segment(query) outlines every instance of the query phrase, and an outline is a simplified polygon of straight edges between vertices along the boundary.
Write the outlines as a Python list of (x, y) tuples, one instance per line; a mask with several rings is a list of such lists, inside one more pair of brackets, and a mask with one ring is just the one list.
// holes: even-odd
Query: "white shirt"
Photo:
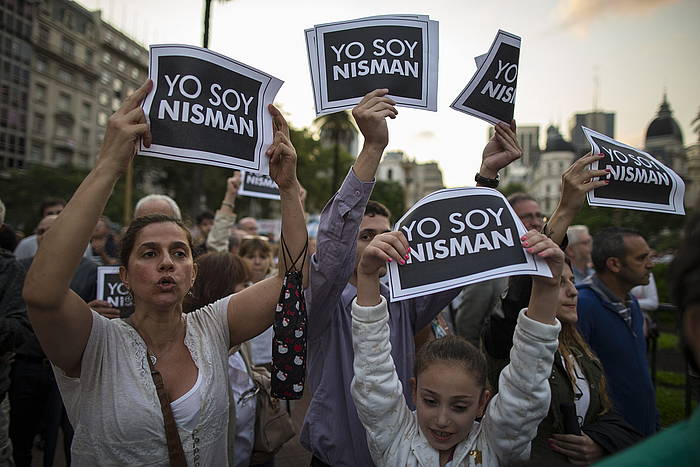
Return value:
[[(70, 420), (75, 430), (71, 451), (73, 466), (117, 465), (150, 466), (169, 466), (169, 461), (162, 412), (147, 360), (146, 346), (136, 330), (123, 320), (105, 318), (93, 311), (92, 328), (82, 359), (80, 378), (70, 378), (54, 366), (54, 372)], [(185, 343), (199, 372), (202, 394), (196, 426), (192, 430), (187, 426), (177, 426), (187, 460), (190, 465), (213, 466), (227, 465), (229, 459), (233, 459), (233, 446), (228, 444), (228, 439), (233, 439), (234, 424), (228, 420), (235, 420), (228, 381), (228, 351), (230, 341), (227, 314), (228, 296), (216, 302), (184, 316), (186, 323)]]
[(179, 398), (170, 404), (174, 419), (178, 427), (181, 427), (189, 431), (193, 431), (196, 427), (199, 417), (202, 394), (201, 391), (202, 377), (202, 373), (198, 372), (197, 380), (191, 389)]

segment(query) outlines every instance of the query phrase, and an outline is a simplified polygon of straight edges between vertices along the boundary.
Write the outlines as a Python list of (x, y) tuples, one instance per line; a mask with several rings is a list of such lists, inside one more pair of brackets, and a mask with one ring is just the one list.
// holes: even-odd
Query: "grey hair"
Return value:
[(6, 209), (4, 204), (1, 199), (0, 202), (0, 225), (4, 224), (5, 217), (6, 213)]
[(587, 226), (583, 225), (571, 225), (567, 230), (567, 234), (569, 245), (574, 245), (579, 243), (581, 238), (582, 234), (589, 234), (589, 230)]
[(141, 207), (146, 203), (152, 201), (163, 201), (167, 203), (171, 208), (173, 212), (173, 216), (178, 220), (182, 220), (181, 212), (179, 207), (175, 201), (170, 197), (166, 195), (158, 194), (150, 194), (140, 199), (136, 204), (134, 212), (138, 212)]

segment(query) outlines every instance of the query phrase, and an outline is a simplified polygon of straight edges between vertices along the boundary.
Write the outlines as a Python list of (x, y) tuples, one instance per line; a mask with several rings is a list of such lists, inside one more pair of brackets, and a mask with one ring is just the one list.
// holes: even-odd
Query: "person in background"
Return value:
[[(679, 307), (682, 326), (681, 341), (687, 363), (695, 374), (700, 374), (700, 214), (695, 214), (687, 221), (682, 245), (671, 266), (670, 273), (671, 290), (674, 302)], [(697, 466), (700, 453), (700, 408), (696, 407), (690, 418), (678, 423), (632, 448), (602, 462), (596, 467), (651, 467), (662, 466), (685, 467)]]
[(579, 285), (578, 314), (578, 327), (581, 334), (602, 363), (609, 386), (609, 393), (616, 409), (628, 423), (645, 436), (655, 433), (659, 427), (659, 414), (656, 406), (655, 391), (650, 375), (644, 331), (644, 319), (636, 299), (629, 292), (634, 286), (647, 284), (652, 266), (650, 248), (639, 232), (627, 228), (612, 227), (599, 231), (594, 238), (592, 256), (595, 273)]
[[(625, 449), (642, 439), (641, 435), (624, 421), (613, 409), (607, 393), (607, 386), (601, 363), (576, 329), (578, 318), (576, 308), (578, 292), (574, 284), (573, 274), (568, 257), (563, 267), (559, 289), (557, 318), (561, 324), (558, 347), (548, 381), (551, 391), (551, 399), (547, 416), (538, 427), (538, 433), (532, 443), (531, 457), (527, 465), (535, 467), (541, 466), (554, 467), (575, 464), (590, 464), (609, 454)], [(489, 380), (492, 388), (498, 388), (501, 370), (509, 363), (510, 358), (496, 359), (490, 352), (495, 349), (488, 345), (486, 354), (489, 368)], [(512, 355), (510, 347), (497, 350), (499, 355)]]
[[(18, 260), (33, 257), (36, 253), (38, 247), (36, 231), (35, 233), (21, 240), (14, 251), (15, 258)], [(59, 215), (67, 203), (63, 199), (50, 197), (43, 200), (39, 209), (40, 219), (43, 219), (50, 215)]]
[(90, 240), (90, 247), (91, 258), (98, 266), (110, 265), (114, 265), (118, 263), (118, 257), (117, 246), (114, 241), (111, 225), (111, 221), (105, 216), (100, 216)]
[(178, 220), (182, 220), (181, 211), (175, 200), (166, 195), (158, 194), (151, 194), (142, 198), (136, 203), (133, 216), (135, 218), (153, 214), (160, 214), (172, 217)]
[(565, 252), (571, 262), (574, 278), (576, 284), (580, 283), (593, 273), (591, 254), (592, 250), (592, 238), (586, 225), (572, 225), (567, 230), (568, 245)]
[(196, 226), (195, 231), (193, 234), (193, 241), (196, 247), (200, 247), (204, 245), (211, 230), (213, 226), (214, 220), (214, 214), (210, 211), (207, 210), (202, 212), (196, 216)]
[(252, 217), (244, 217), (239, 221), (237, 226), (239, 230), (245, 231), (247, 235), (254, 236), (259, 235), (259, 227), (258, 223), (256, 219)]
[[(8, 393), (11, 383), (10, 374), (14, 352), (20, 346), (31, 336), (31, 330), (27, 319), (25, 305), (21, 296), (24, 273), (23, 268), (14, 257), (10, 250), (0, 248), (0, 467), (14, 467), (12, 443), (9, 436), (10, 410), (10, 404)], [(4, 226), (6, 208), (0, 199), (0, 228)]]
[[(241, 184), (241, 175), (240, 171), (234, 171), (233, 175), (227, 179), (226, 186), (226, 190), (220, 206), (215, 213), (212, 226), (206, 238), (206, 246), (208, 251), (228, 251), (236, 255), (242, 237), (235, 229), (236, 216), (235, 209), (235, 205), (239, 188)], [(232, 243), (230, 238), (236, 237)]]

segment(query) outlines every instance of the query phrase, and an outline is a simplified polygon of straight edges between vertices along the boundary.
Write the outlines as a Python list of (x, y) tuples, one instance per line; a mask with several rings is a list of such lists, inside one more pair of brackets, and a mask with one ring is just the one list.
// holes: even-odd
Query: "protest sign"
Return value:
[(388, 88), (390, 96), (401, 106), (436, 111), (437, 107), (438, 23), (425, 16), (415, 15), (384, 15), (321, 25), (305, 30), (306, 41), (317, 115), (336, 112), (354, 107), (368, 92), (378, 88)]
[(526, 252), (519, 239), (526, 233), (525, 228), (503, 195), (498, 191), (487, 188), (457, 188), (437, 191), (425, 197), (416, 204), (397, 222), (395, 229), (404, 233), (411, 249), (406, 265), (398, 265), (394, 262), (389, 263), (390, 301), (397, 301), (437, 292), (489, 279), (520, 274), (538, 275), (551, 277), (551, 272), (543, 260)]
[(134, 308), (131, 294), (126, 286), (122, 282), (119, 275), (119, 266), (99, 266), (97, 273), (97, 299), (107, 301), (111, 306), (120, 310), (120, 316), (127, 316), (132, 313)]
[(238, 192), (239, 195), (262, 198), (280, 200), (280, 195), (279, 188), (275, 182), (267, 175), (256, 173), (241, 171), (241, 185)]
[(268, 158), (264, 155), (272, 140), (272, 121), (266, 106), (272, 102), (283, 82), (263, 72), (207, 49), (183, 45), (152, 45), (150, 49), (149, 75), (154, 84), (154, 88), (144, 101), (142, 107), (150, 124), (153, 141), (149, 149), (140, 144), (139, 154), (167, 159), (268, 173)]
[(593, 154), (602, 154), (606, 157), (590, 165), (593, 170), (610, 169), (609, 184), (588, 192), (587, 197), (589, 205), (594, 206), (612, 207), (684, 215), (684, 198), (685, 186), (683, 180), (673, 171), (657, 160), (650, 154), (617, 141), (605, 135), (585, 127), (581, 127), (591, 147)]
[(478, 68), (476, 73), (452, 104), (451, 108), (485, 120), (493, 124), (500, 122), (509, 124), (513, 118), (519, 65), (519, 57), (521, 38), (500, 29), (488, 53), (474, 58)]

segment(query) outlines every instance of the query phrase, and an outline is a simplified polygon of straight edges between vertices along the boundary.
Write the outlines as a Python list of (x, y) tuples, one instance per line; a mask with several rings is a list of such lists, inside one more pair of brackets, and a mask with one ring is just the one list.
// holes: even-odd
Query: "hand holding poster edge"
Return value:
[[(269, 175), (241, 170), (241, 184), (238, 193), (239, 195), (266, 199), (280, 200), (281, 198), (279, 188)], [(251, 184), (250, 176), (256, 177), (255, 184)]]
[[(587, 193), (587, 201), (590, 206), (607, 207), (685, 215), (684, 202), (685, 185), (680, 176), (648, 153), (613, 139), (603, 134), (582, 126), (582, 130), (591, 147), (592, 154), (603, 154), (604, 158), (591, 164), (591, 169), (596, 170), (606, 168), (611, 170), (609, 177), (610, 183), (606, 186), (592, 190)], [(626, 150), (627, 154), (623, 153), (618, 149)], [(601, 146), (602, 142), (609, 146)], [(624, 166), (631, 161), (630, 165)]]
[[(255, 137), (255, 144), (251, 154), (239, 157), (229, 154), (218, 153), (191, 147), (181, 147), (164, 144), (152, 144), (147, 148), (142, 141), (136, 154), (179, 161), (217, 166), (235, 169), (249, 169), (268, 174), (268, 158), (264, 155), (273, 140), (272, 129), (272, 120), (267, 110), (267, 105), (271, 103), (284, 82), (262, 71), (210, 50), (190, 45), (176, 44), (155, 44), (150, 46), (149, 63), (149, 78), (153, 80), (153, 88), (141, 105), (148, 123), (152, 127), (151, 115), (153, 102), (158, 90), (158, 66), (160, 57), (179, 57), (190, 58), (222, 68), (259, 83), (259, 92), (255, 95), (251, 95), (250, 99), (256, 98), (256, 116), (254, 125), (258, 131)], [(183, 103), (182, 122), (191, 115), (186, 111)], [(220, 122), (220, 127), (224, 127), (224, 121), (212, 118), (215, 127)], [(183, 79), (193, 76), (184, 74)], [(173, 81), (170, 93), (175, 88)], [(219, 94), (219, 101), (220, 105), (223, 100)], [(228, 130), (228, 120), (224, 129)], [(209, 90), (213, 95), (214, 88)], [(170, 113), (167, 109), (163, 114)], [(219, 87), (219, 92), (225, 91)], [(200, 81), (194, 76), (194, 80)]]
[[(503, 195), (495, 189), (465, 187), (440, 190), (428, 195), (416, 203), (394, 226), (395, 231), (401, 229), (406, 220), (420, 207), (433, 202), (478, 195), (486, 195), (500, 199), (501, 206), (508, 211), (507, 215), (512, 221), (517, 230), (513, 238), (517, 243), (519, 249), (526, 259), (518, 264), (508, 264), (498, 267), (466, 275), (456, 272), (453, 278), (446, 280), (437, 280), (432, 283), (427, 282), (414, 286), (404, 286), (401, 282), (400, 268), (404, 268), (412, 262), (419, 250), (424, 251), (421, 244), (419, 249), (416, 242), (409, 238), (409, 243), (411, 248), (410, 259), (407, 265), (400, 266), (393, 262), (388, 264), (390, 301), (398, 301), (434, 293), (490, 279), (515, 275), (536, 275), (548, 277), (553, 277), (545, 261), (538, 257), (528, 253), (520, 244), (520, 239), (526, 232), (525, 228)], [(430, 261), (422, 264), (421, 277), (434, 277), (429, 273), (425, 269), (430, 266)], [(455, 212), (450, 215), (450, 221)]]
[[(325, 71), (326, 65), (323, 49), (325, 44), (323, 34), (374, 26), (405, 26), (414, 27), (417, 23), (423, 32), (422, 46), (423, 50), (422, 60), (423, 68), (420, 78), (422, 83), (422, 97), (418, 99), (391, 94), (400, 106), (433, 111), (437, 111), (437, 73), (439, 42), (437, 21), (430, 20), (427, 15), (380, 15), (336, 22), (320, 24), (305, 30), (307, 53), (311, 74), (316, 114), (318, 116), (353, 108), (362, 98), (366, 92), (360, 93), (356, 96), (347, 98), (329, 99), (328, 88)], [(377, 82), (372, 88), (393, 88), (389, 83)]]
[[(473, 116), (484, 120), (494, 125), (500, 122), (510, 124), (511, 117), (508, 121), (503, 120), (480, 109), (473, 108), (463, 104), (473, 93), (477, 92), (477, 87), (487, 72), (492, 62), (495, 60), (500, 48), (501, 44), (505, 44), (515, 47), (519, 50), (521, 45), (521, 37), (502, 30), (499, 30), (489, 50), (486, 54), (480, 55), (474, 59), (477, 64), (478, 69), (469, 81), (467, 85), (454, 100), (450, 106), (453, 109)], [(512, 91), (512, 102), (514, 107), (515, 99), (515, 95), (518, 91), (514, 88)], [(497, 95), (496, 99), (500, 99), (502, 93)], [(516, 66), (519, 67), (519, 57)], [(517, 79), (517, 73), (514, 79)]]

